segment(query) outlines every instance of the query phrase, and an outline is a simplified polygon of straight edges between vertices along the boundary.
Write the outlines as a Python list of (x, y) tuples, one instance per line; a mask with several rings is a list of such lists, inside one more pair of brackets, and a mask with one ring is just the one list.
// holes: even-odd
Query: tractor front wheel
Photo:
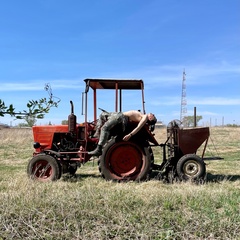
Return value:
[(135, 143), (128, 141), (116, 141), (116, 139), (112, 139), (105, 147), (102, 155), (99, 160), (99, 170), (101, 174), (106, 180), (125, 181), (133, 180), (138, 181), (145, 180), (150, 172), (151, 162), (151, 158), (148, 146), (144, 147), (140, 147)]
[(178, 162), (176, 167), (177, 173), (181, 180), (199, 180), (204, 178), (206, 173), (206, 167), (204, 162), (200, 157), (195, 154), (187, 154), (180, 158)]
[(53, 157), (49, 155), (44, 154), (40, 154), (35, 156), (28, 162), (27, 172), (28, 176), (33, 179), (44, 182), (47, 181), (53, 181), (58, 179), (61, 177), (61, 173), (59, 165), (56, 159)]

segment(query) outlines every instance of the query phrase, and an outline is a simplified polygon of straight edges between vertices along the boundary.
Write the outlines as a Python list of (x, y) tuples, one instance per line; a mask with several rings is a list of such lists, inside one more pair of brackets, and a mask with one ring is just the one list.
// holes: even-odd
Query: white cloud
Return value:
[(2, 82), (0, 91), (30, 91), (40, 90), (42, 87), (43, 89), (42, 85), (40, 85), (36, 83), (3, 83)]
[[(235, 78), (240, 76), (240, 64), (230, 64), (223, 61), (218, 63), (210, 65), (211, 64), (191, 64), (193, 65), (188, 64), (178, 65), (163, 65), (147, 67), (140, 69), (134, 71), (129, 73), (121, 73), (120, 76), (136, 76), (141, 79), (145, 80), (145, 88), (147, 89), (154, 88), (160, 84), (166, 86), (177, 85), (175, 84), (181, 85), (183, 76), (184, 68), (186, 73), (186, 81), (187, 85), (206, 85), (219, 84), (219, 82), (226, 82), (230, 79), (235, 77)], [(226, 73), (228, 77), (226, 79)]]
[[(187, 101), (187, 105), (217, 105), (221, 106), (236, 105), (240, 105), (240, 99), (234, 98), (226, 98), (216, 97), (212, 97), (204, 98), (200, 97), (198, 98), (192, 99), (188, 99)], [(180, 105), (181, 101), (180, 103), (181, 98), (179, 97), (163, 97), (159, 98), (153, 99), (155, 100), (150, 103), (155, 106), (162, 106), (164, 105), (169, 106), (176, 105)]]
[(211, 97), (207, 98), (195, 99), (188, 100), (188, 104), (195, 105), (218, 105), (222, 106), (235, 105), (240, 105), (240, 99), (230, 98), (213, 97)]
[[(208, 111), (199, 111), (198, 110), (197, 115), (206, 116), (218, 116), (219, 114), (219, 113)], [(187, 115), (193, 115), (194, 113), (194, 111), (192, 110), (189, 111), (188, 109)]]
[[(211, 64), (200, 64), (162, 65), (150, 66), (141, 68), (126, 72), (110, 72), (101, 73), (99, 77), (103, 76), (103, 78), (132, 79), (144, 79), (144, 85), (146, 90), (155, 88), (159, 88), (165, 86), (169, 87), (174, 86), (181, 86), (182, 82), (183, 75), (183, 71), (185, 68), (186, 76), (186, 81), (187, 85), (206, 85), (219, 84), (220, 82), (229, 81), (229, 79), (235, 78), (240, 76), (240, 65), (227, 63), (226, 60), (218, 63), (210, 65)], [(50, 83), (54, 89), (70, 89), (83, 88), (85, 85), (82, 79), (48, 79), (42, 80), (33, 80), (27, 81), (22, 83), (6, 82), (1, 83), (0, 91), (34, 91), (41, 90), (46, 83)], [(226, 80), (225, 74), (229, 77)]]
[(1, 84), (0, 92), (4, 92), (11, 91), (9, 92), (16, 91), (37, 91), (41, 90), (41, 92), (44, 88), (45, 84), (49, 83), (53, 89), (81, 89), (86, 86), (83, 84), (83, 80), (78, 80), (72, 79), (70, 80), (33, 80), (28, 82), (20, 83), (16, 83), (12, 82), (8, 83), (6, 82), (1, 83)]

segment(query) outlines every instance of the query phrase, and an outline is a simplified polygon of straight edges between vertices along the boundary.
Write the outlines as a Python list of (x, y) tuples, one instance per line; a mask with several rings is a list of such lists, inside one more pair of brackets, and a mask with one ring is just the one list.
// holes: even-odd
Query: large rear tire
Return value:
[(27, 172), (28, 176), (33, 179), (44, 182), (49, 181), (53, 181), (59, 179), (61, 176), (60, 166), (55, 158), (49, 155), (44, 154), (40, 154), (35, 156), (28, 162)]
[(200, 157), (195, 154), (187, 154), (180, 158), (178, 162), (176, 167), (177, 173), (180, 179), (183, 180), (200, 180), (204, 178), (206, 173), (206, 167), (204, 162)]
[(148, 146), (144, 147), (140, 147), (135, 143), (128, 141), (118, 141), (114, 138), (108, 143), (104, 149), (102, 154), (99, 160), (99, 170), (102, 176), (107, 180), (124, 181), (128, 181), (132, 180), (139, 181), (146, 180), (150, 171), (151, 167), (151, 158)]

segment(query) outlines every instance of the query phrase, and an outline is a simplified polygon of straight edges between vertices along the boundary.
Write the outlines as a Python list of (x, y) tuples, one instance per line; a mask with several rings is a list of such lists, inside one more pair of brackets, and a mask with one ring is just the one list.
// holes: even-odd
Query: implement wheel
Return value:
[(53, 181), (59, 179), (61, 176), (60, 168), (58, 163), (56, 159), (53, 157), (48, 155), (42, 154), (40, 154), (35, 156), (28, 162), (27, 172), (28, 176), (33, 179), (44, 182), (47, 181)]
[(151, 162), (151, 157), (149, 152), (148, 147), (141, 148), (136, 144), (132, 142), (127, 141), (127, 142), (123, 141), (117, 142), (116, 139), (112, 139), (107, 145), (104, 149), (103, 153), (99, 160), (99, 170), (102, 176), (107, 180), (125, 181), (134, 180), (138, 181), (145, 180), (150, 172)]
[(204, 161), (198, 156), (194, 154), (188, 154), (181, 157), (177, 163), (177, 168), (176, 166), (177, 173), (181, 180), (197, 180), (202, 179), (205, 177), (206, 171), (206, 167)]

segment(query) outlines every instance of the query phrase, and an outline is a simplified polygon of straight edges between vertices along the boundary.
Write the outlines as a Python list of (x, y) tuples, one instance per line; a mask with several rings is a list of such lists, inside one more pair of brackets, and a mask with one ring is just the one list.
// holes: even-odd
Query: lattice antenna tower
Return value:
[(184, 117), (186, 116), (187, 112), (187, 106), (186, 91), (186, 77), (185, 68), (183, 71), (182, 87), (181, 105), (180, 120), (183, 124), (184, 126)]

